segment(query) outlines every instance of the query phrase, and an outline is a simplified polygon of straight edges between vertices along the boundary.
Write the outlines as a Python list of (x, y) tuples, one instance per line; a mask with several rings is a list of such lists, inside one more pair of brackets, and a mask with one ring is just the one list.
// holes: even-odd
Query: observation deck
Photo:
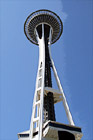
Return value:
[(55, 43), (60, 37), (63, 31), (63, 24), (61, 20), (58, 15), (51, 11), (47, 10), (43, 9), (45, 10), (39, 10), (35, 12), (34, 12), (28, 16), (25, 22), (24, 26), (24, 30), (25, 34), (28, 39), (29, 40), (33, 43), (37, 45), (38, 45), (38, 43), (36, 37), (35, 29), (36, 29), (38, 25), (43, 24), (41, 23), (48, 25), (52, 28), (52, 37), (51, 44)]

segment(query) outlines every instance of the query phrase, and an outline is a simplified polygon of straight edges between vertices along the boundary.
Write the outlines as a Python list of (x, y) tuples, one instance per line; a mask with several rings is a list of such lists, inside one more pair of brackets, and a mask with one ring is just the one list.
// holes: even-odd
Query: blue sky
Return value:
[[(55, 12), (59, 15), (63, 22), (63, 33), (59, 40), (54, 44), (52, 46), (52, 56), (54, 60), (56, 68), (66, 96), (72, 115), (76, 125), (82, 127), (83, 135), (82, 140), (93, 140), (93, 113), (92, 109), (93, 103), (92, 104), (93, 94), (93, 41), (93, 0), (33, 0), (18, 0), (1, 0), (0, 3), (0, 140), (17, 140), (17, 133), (29, 129), (30, 123), (30, 119), (32, 110), (33, 96), (34, 96), (35, 84), (38, 62), (38, 47), (28, 41), (24, 34), (24, 23), (28, 15), (33, 12), (40, 9), (48, 9)], [(55, 107), (57, 121), (63, 123), (68, 123), (62, 103), (58, 103)], [(53, 86), (56, 87), (56, 84), (54, 80)]]

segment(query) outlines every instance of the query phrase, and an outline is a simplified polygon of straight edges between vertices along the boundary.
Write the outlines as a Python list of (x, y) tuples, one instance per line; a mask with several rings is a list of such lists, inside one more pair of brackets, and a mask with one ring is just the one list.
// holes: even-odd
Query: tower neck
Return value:
[[(42, 53), (42, 48), (44, 46), (45, 46), (45, 52), (44, 50), (45, 54), (45, 76), (44, 83), (45, 87), (52, 87), (52, 83), (51, 72), (51, 62), (49, 52), (48, 41), (49, 43), (49, 36), (51, 29), (50, 31), (51, 27), (50, 26), (45, 24), (42, 24), (40, 25), (36, 28), (39, 39), (39, 40), (42, 39), (40, 40), (44, 39), (43, 40), (42, 42), (45, 44), (42, 44), (42, 46), (41, 45), (39, 42), (39, 44), (41, 47), (40, 49), (41, 53)], [(50, 92), (48, 94), (44, 96), (44, 103), (43, 110), (44, 118), (44, 122), (48, 121), (49, 120), (55, 121), (56, 120), (55, 118), (54, 103), (54, 99), (53, 94), (54, 93)], [(39, 54), (41, 55), (43, 54), (41, 54)]]

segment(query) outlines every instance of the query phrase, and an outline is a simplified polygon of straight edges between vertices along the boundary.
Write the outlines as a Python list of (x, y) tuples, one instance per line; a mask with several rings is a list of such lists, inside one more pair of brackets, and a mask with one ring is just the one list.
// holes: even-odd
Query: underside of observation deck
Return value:
[(24, 27), (24, 31), (27, 38), (33, 43), (37, 45), (38, 45), (38, 43), (36, 37), (35, 30), (38, 25), (42, 23), (44, 23), (52, 27), (52, 40), (51, 42), (52, 44), (56, 42), (60, 37), (63, 31), (63, 24), (61, 20), (54, 12), (47, 10), (43, 9), (45, 10), (39, 10), (35, 12), (34, 12), (30, 15), (28, 17), (25, 22)]

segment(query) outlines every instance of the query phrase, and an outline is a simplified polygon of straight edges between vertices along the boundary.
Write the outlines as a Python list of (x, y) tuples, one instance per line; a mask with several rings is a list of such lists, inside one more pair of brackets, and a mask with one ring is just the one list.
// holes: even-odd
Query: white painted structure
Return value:
[[(48, 94), (50, 92), (54, 93), (53, 94), (54, 99), (54, 103), (57, 103), (61, 101), (63, 102), (63, 104), (69, 123), (69, 125), (65, 125), (69, 128), (70, 127), (74, 129), (75, 128), (76, 128), (73, 120), (72, 117), (69, 107), (67, 103), (65, 95), (63, 91), (62, 85), (61, 84), (55, 67), (51, 54), (51, 46), (53, 30), (51, 26), (49, 25), (50, 26), (49, 41), (48, 43), (49, 51), (50, 58), (53, 72), (57, 83), (58, 87), (59, 90), (54, 89), (49, 87), (45, 87), (44, 83), (45, 79), (45, 45), (44, 34), (45, 36), (44, 29), (44, 24), (47, 24), (42, 22), (42, 37), (40, 38), (36, 28), (35, 29), (36, 38), (39, 46), (39, 60), (37, 76), (36, 81), (36, 85), (34, 97), (32, 110), (32, 114), (30, 126), (30, 130), (29, 131), (21, 132), (23, 133), (18, 133), (18, 136), (19, 140), (58, 140), (58, 131), (66, 131), (71, 133), (75, 136), (75, 140), (81, 140), (82, 134), (82, 133), (77, 131), (61, 128), (61, 125), (65, 126), (63, 125), (65, 124), (61, 124), (56, 122), (49, 121), (45, 123), (43, 121), (43, 112), (44, 96)], [(54, 126), (48, 125), (48, 123), (52, 124), (53, 123), (59, 127), (52, 127)], [(59, 124), (60, 126), (60, 127), (58, 126)]]

